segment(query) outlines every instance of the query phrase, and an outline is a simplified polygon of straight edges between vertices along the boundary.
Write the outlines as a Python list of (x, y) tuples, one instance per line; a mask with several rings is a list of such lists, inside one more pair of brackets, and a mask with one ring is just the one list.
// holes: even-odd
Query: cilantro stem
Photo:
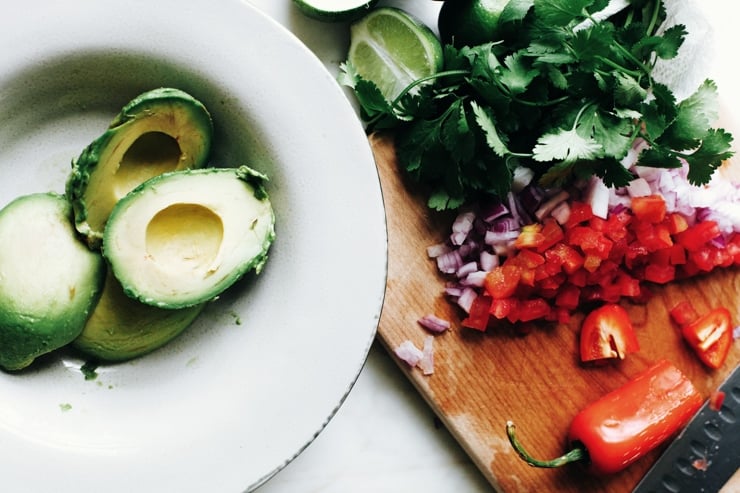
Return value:
[(650, 22), (646, 31), (646, 36), (650, 36), (653, 32), (657, 23), (660, 12), (660, 8), (661, 2), (655, 2), (653, 11)]

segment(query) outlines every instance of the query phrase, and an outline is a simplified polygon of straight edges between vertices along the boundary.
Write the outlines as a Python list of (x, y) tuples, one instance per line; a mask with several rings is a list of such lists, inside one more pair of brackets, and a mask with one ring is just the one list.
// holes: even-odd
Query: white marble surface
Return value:
[[(492, 492), (491, 488), (447, 430), (439, 423), (431, 409), (411, 385), (384, 349), (376, 343), (356, 384), (334, 418), (312, 444), (290, 464), (259, 489), (259, 493), (287, 493), (440, 492)], [(325, 24), (305, 18), (295, 8), (290, 0), (248, 0), (294, 33), (334, 72), (346, 55), (348, 39), (348, 26), (344, 24)], [(735, 89), (740, 81), (734, 51), (740, 37), (727, 10), (727, 0), (703, 0), (700, 5), (713, 29), (713, 49), (707, 55), (712, 61), (709, 75), (719, 83), (724, 107), (732, 112), (740, 109)], [(433, 28), (441, 2), (430, 0), (387, 0), (380, 3), (399, 7), (413, 13)]]

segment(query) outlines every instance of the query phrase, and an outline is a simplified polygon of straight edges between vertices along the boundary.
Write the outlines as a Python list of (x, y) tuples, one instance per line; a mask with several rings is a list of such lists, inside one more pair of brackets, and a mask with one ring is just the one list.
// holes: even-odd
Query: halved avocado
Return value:
[(152, 352), (175, 338), (188, 328), (201, 312), (206, 304), (201, 304), (177, 310), (164, 309), (144, 304), (127, 296), (114, 276), (109, 272), (100, 298), (81, 333), (71, 344), (80, 351), (99, 360), (112, 362), (125, 361)]
[(73, 225), (71, 208), (65, 197), (52, 193), (38, 193), (17, 198), (0, 211), (0, 316), (0, 366), (7, 370), (19, 370), (31, 364), (35, 358), (68, 344), (80, 334), (102, 288), (106, 269), (104, 260), (100, 254), (89, 249), (80, 241)]
[(72, 164), (72, 171), (66, 183), (66, 194), (73, 206), (76, 228), (87, 240), (90, 247), (98, 248), (108, 216), (116, 203), (129, 192), (148, 179), (166, 172), (205, 166), (211, 147), (213, 128), (211, 117), (205, 107), (190, 95), (178, 89), (170, 88), (159, 88), (144, 93), (129, 102), (114, 119), (106, 131), (86, 147)]
[(147, 304), (170, 309), (196, 305), (215, 298), (250, 269), (259, 273), (267, 260), (267, 253), (275, 237), (273, 209), (263, 184), (265, 176), (243, 165), (238, 168), (214, 168), (173, 172), (150, 179), (120, 200), (111, 213), (104, 234), (102, 251), (126, 294)]

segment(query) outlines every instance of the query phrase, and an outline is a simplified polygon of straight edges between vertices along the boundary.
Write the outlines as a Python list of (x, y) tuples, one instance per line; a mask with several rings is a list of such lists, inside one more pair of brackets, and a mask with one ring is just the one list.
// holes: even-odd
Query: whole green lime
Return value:
[(443, 3), (438, 16), (438, 25), (441, 41), (446, 44), (451, 44), (457, 47), (478, 45), (496, 40), (496, 35), (499, 24), (499, 17), (509, 0), (448, 0)]

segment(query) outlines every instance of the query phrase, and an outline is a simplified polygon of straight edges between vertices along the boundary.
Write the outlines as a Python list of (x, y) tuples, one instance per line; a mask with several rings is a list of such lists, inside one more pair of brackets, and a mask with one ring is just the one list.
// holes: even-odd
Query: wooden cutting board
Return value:
[(416, 323), (420, 316), (431, 313), (453, 321), (454, 328), (435, 338), (435, 372), (428, 377), (398, 359), (399, 366), (471, 457), (496, 490), (508, 493), (519, 492), (630, 492), (653, 463), (665, 445), (620, 473), (605, 478), (588, 475), (580, 465), (572, 465), (558, 469), (536, 469), (525, 464), (510, 447), (505, 432), (505, 421), (514, 420), (520, 439), (535, 457), (544, 459), (557, 457), (566, 449), (566, 435), (571, 420), (584, 406), (621, 385), (657, 359), (667, 358), (682, 369), (704, 395), (708, 396), (740, 361), (740, 343), (735, 342), (724, 368), (710, 372), (700, 364), (669, 319), (668, 310), (679, 300), (690, 299), (699, 311), (723, 304), (731, 310), (734, 324), (739, 322), (740, 268), (728, 269), (686, 282), (675, 283), (655, 290), (655, 297), (646, 305), (623, 305), (630, 311), (642, 350), (617, 364), (600, 367), (584, 367), (579, 362), (577, 351), (578, 331), (582, 317), (578, 316), (569, 324), (546, 329), (537, 328), (524, 337), (502, 329), (483, 333), (458, 327), (462, 313), (441, 294), (444, 280), (426, 254), (426, 247), (444, 240), (449, 233), (452, 216), (427, 209), (424, 196), (403, 180), (398, 169), (392, 139), (385, 135), (375, 134), (370, 136), (381, 182), (388, 224), (389, 254), (387, 288), (378, 331), (379, 339), (390, 352), (408, 338), (420, 348), (427, 333)]

